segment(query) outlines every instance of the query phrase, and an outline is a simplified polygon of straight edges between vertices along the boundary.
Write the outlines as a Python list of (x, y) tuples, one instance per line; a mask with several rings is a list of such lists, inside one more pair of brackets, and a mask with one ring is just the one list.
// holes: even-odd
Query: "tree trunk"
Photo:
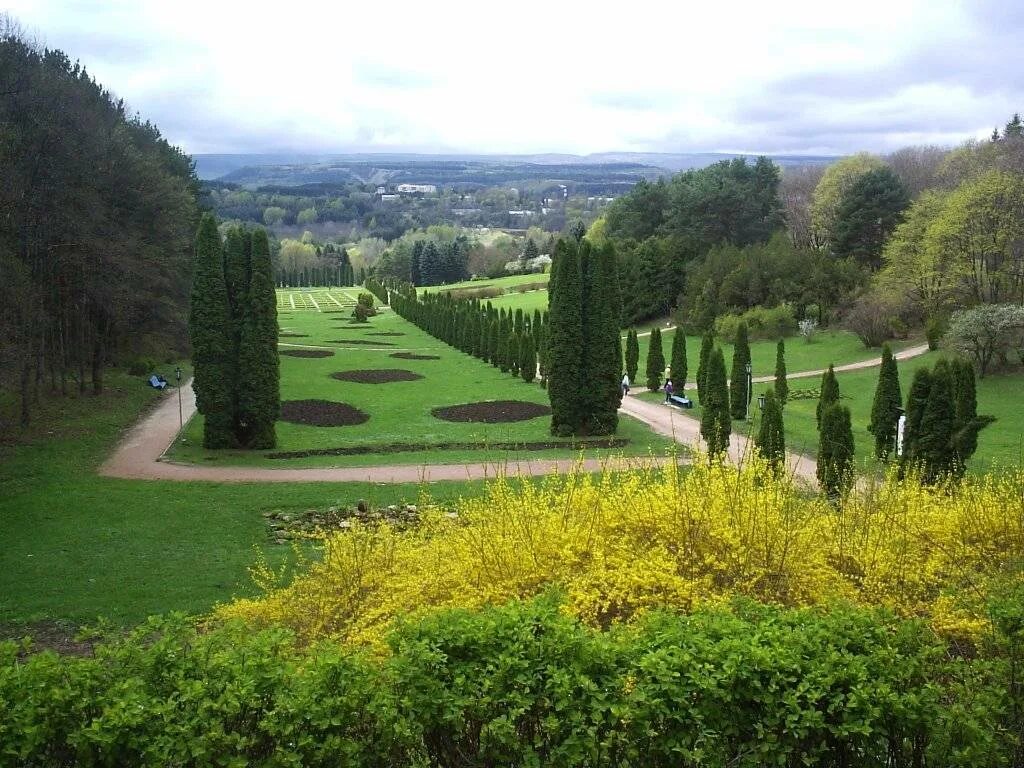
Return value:
[(28, 428), (30, 421), (30, 383), (31, 363), (30, 358), (27, 354), (23, 357), (20, 381), (20, 392), (21, 408), (20, 423), (23, 428)]

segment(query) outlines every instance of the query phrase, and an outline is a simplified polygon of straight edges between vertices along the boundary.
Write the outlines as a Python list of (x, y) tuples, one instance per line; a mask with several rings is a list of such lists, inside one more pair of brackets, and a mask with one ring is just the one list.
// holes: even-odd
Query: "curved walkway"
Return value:
[[(131, 428), (99, 471), (100, 475), (125, 479), (228, 482), (361, 482), (394, 483), (477, 480), (492, 478), (500, 474), (521, 475), (541, 475), (581, 468), (587, 471), (612, 470), (663, 464), (665, 460), (642, 457), (590, 459), (580, 462), (575, 459), (547, 459), (501, 463), (411, 465), (390, 465), (366, 467), (326, 467), (273, 469), (260, 467), (215, 467), (175, 463), (165, 459), (164, 455), (177, 436), (180, 428), (177, 392), (170, 391), (155, 409)], [(699, 421), (672, 407), (627, 396), (622, 403), (621, 412), (646, 423), (652, 430), (688, 447), (701, 445)], [(786, 453), (789, 471), (796, 477), (813, 483), (816, 478), (816, 464), (811, 458), (795, 453)], [(195, 394), (190, 379), (181, 388), (181, 417), (186, 424), (196, 412)], [(747, 436), (733, 433), (729, 451), (729, 460), (740, 464), (749, 453), (750, 447)], [(879, 366), (882, 359), (876, 358), (836, 367), (836, 372), (866, 369)], [(895, 354), (901, 361), (927, 352), (927, 345), (916, 345)], [(823, 370), (789, 373), (788, 379), (821, 376)], [(773, 381), (773, 377), (759, 377), (754, 382)]]

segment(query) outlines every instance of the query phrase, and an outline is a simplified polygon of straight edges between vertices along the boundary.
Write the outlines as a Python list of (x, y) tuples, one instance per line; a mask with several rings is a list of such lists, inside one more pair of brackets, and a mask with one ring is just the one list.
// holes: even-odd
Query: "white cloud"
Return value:
[(735, 149), (800, 152), (890, 148), (906, 141), (948, 141), (988, 131), (1024, 101), (1021, 82), (991, 83), (1010, 71), (1005, 67), (956, 69), (960, 56), (985, 49), (987, 62), (1010, 62), (1023, 18), (994, 6), (918, 0), (864, 0), (855, 7), (817, 2), (737, 2), (722, 4), (643, 2), (609, 9), (582, 2), (440, 2), (319, 3), (308, 0), (276, 5), (198, 2), (9, 0), (9, 12), (51, 44), (82, 60), (101, 82), (158, 125), (169, 138), (191, 152), (298, 151), (375, 151), (585, 152), (611, 150), (692, 151)]

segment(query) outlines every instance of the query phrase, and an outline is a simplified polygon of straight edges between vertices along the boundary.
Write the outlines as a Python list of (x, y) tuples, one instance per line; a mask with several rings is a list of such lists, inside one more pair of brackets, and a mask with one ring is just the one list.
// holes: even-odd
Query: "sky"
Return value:
[(78, 58), (101, 83), (159, 128), (168, 139), (190, 153), (346, 152), (587, 153), (610, 151), (653, 152), (761, 152), (773, 154), (842, 154), (862, 150), (882, 153), (910, 144), (951, 145), (988, 134), (1024, 106), (1024, 76), (1018, 67), (1019, 41), (1024, 39), (1024, 3), (1007, 0), (861, 0), (856, 3), (774, 1), (600, 3), (571, 0), (314, 2), (243, 3), (188, 0), (6, 0), (4, 9), (41, 42)]

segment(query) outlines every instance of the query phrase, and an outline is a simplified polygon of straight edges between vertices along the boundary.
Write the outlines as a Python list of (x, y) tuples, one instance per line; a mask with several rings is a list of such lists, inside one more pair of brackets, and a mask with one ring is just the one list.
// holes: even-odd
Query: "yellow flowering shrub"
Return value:
[(471, 608), (532, 596), (555, 584), (565, 592), (565, 608), (594, 626), (627, 620), (655, 606), (684, 610), (741, 596), (792, 607), (836, 599), (890, 607), (903, 615), (928, 617), (941, 632), (970, 637), (985, 627), (984, 603), (994, 580), (1017, 579), (1024, 542), (1024, 473), (988, 477), (943, 490), (891, 478), (873, 488), (860, 488), (839, 508), (796, 487), (788, 477), (776, 478), (760, 460), (749, 460), (741, 469), (709, 464), (698, 457), (692, 467), (636, 470), (594, 477), (583, 473), (551, 477), (539, 484), (498, 478), (481, 497), (461, 500), (455, 514), (427, 506), (420, 527), (400, 533), (386, 527), (357, 527), (325, 537), (322, 560), (307, 564), (285, 585), (261, 563), (253, 572), (265, 595), (220, 606), (215, 616), (243, 619), (257, 625), (284, 623), (306, 639), (327, 636), (375, 644), (394, 618), (449, 607)]

